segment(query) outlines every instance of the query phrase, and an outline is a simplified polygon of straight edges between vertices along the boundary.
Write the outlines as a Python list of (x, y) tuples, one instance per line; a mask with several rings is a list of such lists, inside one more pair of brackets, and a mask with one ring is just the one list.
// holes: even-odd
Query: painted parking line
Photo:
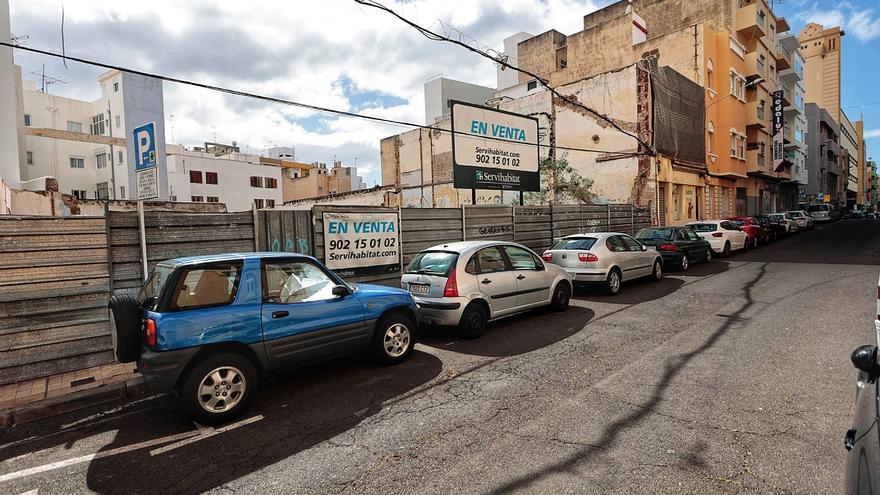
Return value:
[(254, 423), (263, 419), (263, 415), (259, 415), (216, 429), (209, 429), (208, 431), (197, 436), (191, 437), (150, 451), (150, 455), (153, 456), (159, 455), (167, 452), (205, 439), (218, 434), (223, 433), (250, 424)]
[(54, 470), (134, 451), (170, 443), (165, 449), (158, 449), (151, 451), (151, 455), (155, 455), (222, 433), (262, 420), (263, 415), (259, 415), (219, 428), (201, 428), (195, 431), (189, 431), (142, 442), (104, 451), (46, 464), (9, 473), (0, 476), (0, 483), (6, 482)]

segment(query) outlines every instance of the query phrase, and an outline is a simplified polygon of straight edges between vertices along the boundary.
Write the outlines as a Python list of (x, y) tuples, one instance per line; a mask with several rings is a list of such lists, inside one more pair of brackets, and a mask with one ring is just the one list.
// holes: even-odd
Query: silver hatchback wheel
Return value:
[(395, 323), (386, 329), (383, 340), (383, 347), (386, 353), (389, 357), (396, 358), (402, 356), (409, 348), (411, 340), (410, 330), (407, 326), (401, 323)]
[(237, 368), (230, 366), (221, 366), (210, 371), (203, 378), (198, 389), (198, 402), (204, 410), (210, 413), (222, 413), (232, 409), (241, 401), (245, 394), (247, 384), (243, 373)]
[(620, 274), (616, 270), (612, 270), (608, 275), (607, 284), (607, 289), (609, 293), (613, 294), (617, 294), (620, 290), (621, 280)]

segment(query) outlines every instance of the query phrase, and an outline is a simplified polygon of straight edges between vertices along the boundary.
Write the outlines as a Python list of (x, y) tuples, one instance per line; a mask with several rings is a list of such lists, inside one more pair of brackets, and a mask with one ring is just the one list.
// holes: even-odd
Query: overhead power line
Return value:
[(572, 95), (565, 95), (559, 92), (540, 76), (532, 72), (510, 64), (503, 56), (494, 56), (487, 52), (462, 41), (436, 33), (402, 16), (392, 9), (374, 0), (353, 0), (358, 4), (374, 8), (386, 12), (411, 27), (430, 40), (435, 41), (447, 42), (464, 48), (483, 57), (493, 61), (504, 67), (526, 75), (538, 81), (555, 96), (590, 113), (605, 122), (618, 131), (633, 138), (653, 154), (654, 148), (636, 134), (626, 130), (610, 117), (577, 101)]
[[(160, 80), (209, 90), (236, 96), (244, 97), (306, 109), (318, 112), (388, 124), (436, 131), (469, 136), (474, 136), (468, 133), (405, 121), (361, 114), (342, 110), (328, 108), (302, 102), (237, 90), (229, 88), (138, 70), (58, 53), (14, 44), (0, 41), (0, 45), (43, 55), (67, 60), (111, 70), (115, 70)], [(557, 150), (614, 154), (620, 157), (639, 156), (645, 153), (560, 146), (552, 146)], [(504, 142), (549, 147), (540, 143), (524, 142), (488, 136), (480, 136), (481, 139)]]

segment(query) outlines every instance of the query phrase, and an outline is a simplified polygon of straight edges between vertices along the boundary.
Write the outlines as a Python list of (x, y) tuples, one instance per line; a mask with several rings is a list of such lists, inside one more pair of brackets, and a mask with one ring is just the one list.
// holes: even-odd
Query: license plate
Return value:
[(430, 285), (410, 284), (409, 283), (408, 288), (410, 292), (420, 294), (428, 294), (430, 289)]

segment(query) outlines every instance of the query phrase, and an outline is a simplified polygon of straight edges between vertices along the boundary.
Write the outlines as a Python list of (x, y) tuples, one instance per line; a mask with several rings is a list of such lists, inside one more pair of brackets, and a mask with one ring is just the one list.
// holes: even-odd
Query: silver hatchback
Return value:
[(559, 265), (572, 276), (574, 282), (586, 282), (603, 284), (606, 291), (613, 295), (618, 293), (622, 282), (643, 277), (650, 277), (656, 280), (662, 279), (663, 265), (661, 254), (653, 248), (644, 245), (631, 236), (620, 233), (591, 233), (570, 235), (559, 240), (547, 251), (543, 254), (544, 261)]
[(463, 337), (476, 338), (482, 334), (489, 320), (548, 305), (560, 311), (568, 307), (572, 291), (571, 279), (565, 271), (554, 265), (544, 263), (534, 252), (519, 244), (497, 241), (465, 241), (434, 246), (417, 253), (411, 260), (401, 279), (401, 287), (409, 291), (419, 306), (421, 323), (458, 327)]

